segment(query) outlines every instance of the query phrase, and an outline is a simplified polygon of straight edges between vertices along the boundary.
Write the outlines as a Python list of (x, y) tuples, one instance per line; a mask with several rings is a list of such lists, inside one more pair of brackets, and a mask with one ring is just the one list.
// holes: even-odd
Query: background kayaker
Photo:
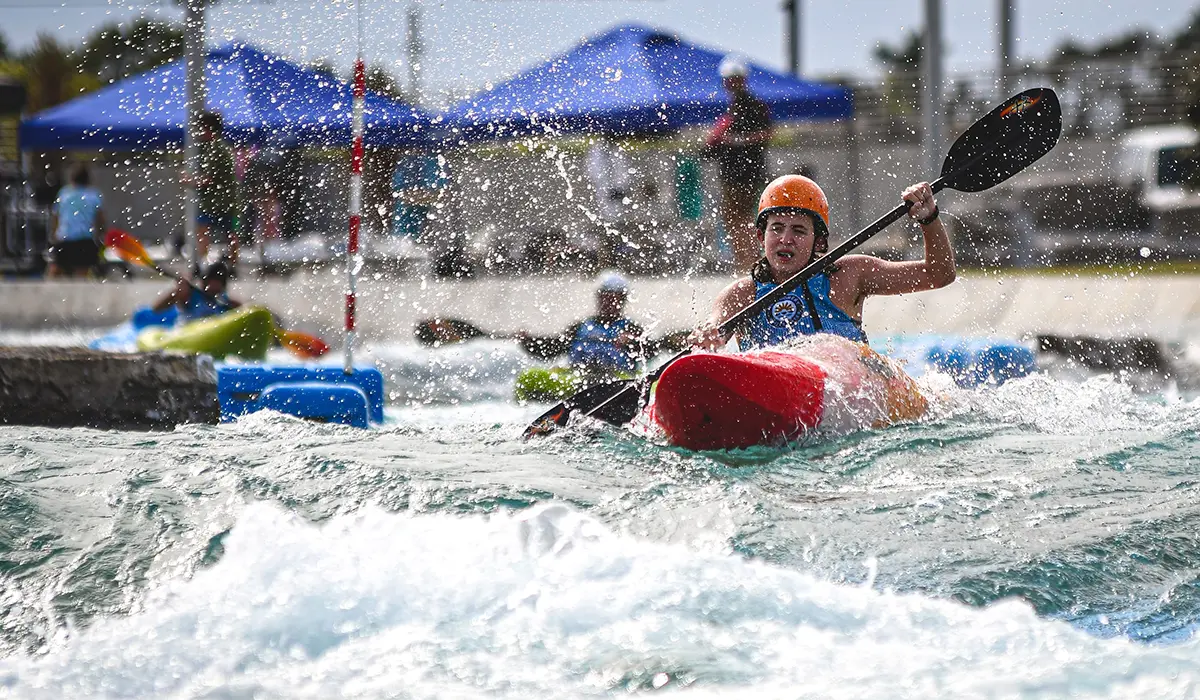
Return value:
[(209, 265), (196, 284), (204, 293), (197, 290), (185, 280), (179, 279), (173, 289), (158, 299), (152, 307), (155, 312), (164, 312), (173, 305), (178, 307), (185, 322), (220, 314), (241, 306), (241, 302), (233, 300), (228, 296), (227, 290), (230, 273), (229, 265), (222, 260)]
[(596, 296), (597, 304), (595, 315), (576, 323), (562, 333), (553, 336), (539, 337), (521, 331), (514, 335), (524, 350), (535, 357), (547, 360), (566, 355), (571, 366), (592, 373), (634, 372), (638, 361), (658, 349), (646, 340), (642, 327), (625, 316), (624, 310), (628, 299), (629, 287), (628, 281), (616, 271), (602, 274)]
[[(894, 295), (941, 288), (954, 281), (956, 273), (953, 251), (930, 185), (924, 182), (905, 188), (901, 197), (912, 205), (908, 213), (922, 228), (925, 248), (922, 260), (896, 262), (865, 255), (848, 255), (838, 260), (826, 273), (818, 274), (753, 319), (738, 335), (741, 349), (778, 344), (796, 336), (825, 332), (862, 342), (867, 342), (861, 325), (864, 299), (874, 295)], [(714, 350), (727, 343), (717, 326), (828, 251), (829, 204), (821, 188), (808, 177), (787, 174), (770, 183), (760, 197), (757, 225), (764, 254), (748, 277), (737, 280), (718, 295), (710, 321), (692, 334), (691, 341), (698, 347)]]
[(68, 185), (60, 189), (51, 211), (51, 228), (53, 232), (54, 242), (50, 250), (51, 260), (49, 276), (85, 277), (98, 266), (101, 241), (105, 227), (101, 193), (90, 185), (90, 173), (86, 164), (80, 163), (73, 167)]

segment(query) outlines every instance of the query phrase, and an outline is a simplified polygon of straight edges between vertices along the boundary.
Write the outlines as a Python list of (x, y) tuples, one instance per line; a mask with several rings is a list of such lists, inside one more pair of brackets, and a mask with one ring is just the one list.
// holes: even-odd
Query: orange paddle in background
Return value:
[[(222, 303), (217, 298), (198, 287), (192, 282), (181, 276), (163, 269), (153, 260), (139, 240), (127, 232), (115, 228), (109, 230), (105, 238), (105, 246), (111, 249), (124, 261), (152, 269), (162, 275), (182, 281), (215, 303)], [(321, 339), (311, 334), (274, 327), (273, 332), (276, 339), (281, 345), (301, 358), (312, 359), (322, 356), (329, 351), (329, 346)]]

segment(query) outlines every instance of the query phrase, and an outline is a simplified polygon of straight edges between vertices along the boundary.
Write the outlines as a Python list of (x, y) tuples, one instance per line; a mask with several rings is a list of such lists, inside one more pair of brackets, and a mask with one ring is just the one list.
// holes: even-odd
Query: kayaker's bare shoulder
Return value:
[(851, 254), (839, 258), (833, 267), (829, 277), (834, 278), (838, 276), (857, 277), (865, 271), (877, 269), (878, 264), (885, 261), (874, 256), (862, 254)]
[(733, 282), (720, 292), (715, 301), (712, 321), (717, 324), (723, 322), (754, 301), (756, 289), (754, 281), (749, 277), (743, 277)]
[(756, 289), (754, 281), (749, 276), (734, 281), (719, 293), (714, 303), (712, 312), (708, 320), (689, 336), (688, 342), (694, 346), (712, 351), (718, 350), (725, 345), (728, 339), (721, 333), (719, 326), (735, 314), (754, 301)]

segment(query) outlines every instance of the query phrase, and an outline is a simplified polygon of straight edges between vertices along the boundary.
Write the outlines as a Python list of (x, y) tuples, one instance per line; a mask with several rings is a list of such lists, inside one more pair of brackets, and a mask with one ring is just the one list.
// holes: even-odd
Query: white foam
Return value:
[(488, 517), (391, 514), (371, 509), (314, 526), (269, 505), (247, 507), (225, 542), (226, 554), (218, 563), (146, 602), (145, 611), (124, 619), (104, 619), (40, 657), (13, 657), (0, 664), (0, 689), (17, 698), (77, 698), (578, 697), (683, 684), (699, 696), (812, 697), (1183, 697), (1200, 688), (1200, 656), (1194, 643), (1163, 650), (1092, 638), (1064, 624), (1038, 619), (1026, 605), (1008, 601), (982, 610), (922, 597), (827, 583), (793, 571), (614, 534), (599, 522), (560, 504)]

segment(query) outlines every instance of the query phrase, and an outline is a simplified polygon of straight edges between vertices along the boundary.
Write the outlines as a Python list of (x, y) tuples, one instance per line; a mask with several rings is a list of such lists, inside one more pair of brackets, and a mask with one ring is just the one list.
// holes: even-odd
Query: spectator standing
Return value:
[(391, 225), (392, 235), (410, 238), (415, 242), (423, 242), (423, 233), (430, 219), (430, 210), (438, 201), (450, 181), (444, 162), (438, 155), (425, 149), (411, 148), (400, 152), (392, 177), (392, 196), (394, 201)]
[(590, 147), (587, 157), (587, 172), (595, 193), (598, 212), (598, 222), (603, 229), (596, 247), (597, 262), (600, 268), (616, 268), (616, 252), (621, 243), (622, 231), (631, 201), (631, 181), (630, 164), (615, 135), (606, 134), (596, 139)]
[(721, 222), (731, 245), (736, 273), (747, 274), (759, 257), (759, 243), (754, 221), (756, 199), (767, 181), (766, 160), (766, 145), (772, 134), (772, 124), (768, 105), (750, 93), (747, 85), (748, 67), (740, 58), (729, 56), (720, 63), (719, 70), (723, 84), (731, 99), (729, 108), (718, 120), (708, 138), (704, 153), (718, 160), (722, 191)]
[(202, 261), (206, 260), (209, 248), (214, 239), (227, 244), (228, 253), (224, 257), (232, 269), (236, 270), (240, 247), (238, 227), (241, 207), (233, 153), (223, 137), (223, 121), (219, 113), (205, 112), (200, 115), (200, 132), (197, 140), (199, 153), (199, 166), (197, 188), (198, 201), (197, 230), (198, 257)]
[(105, 226), (102, 210), (102, 199), (99, 191), (91, 186), (89, 168), (81, 163), (73, 167), (69, 183), (59, 191), (52, 209), (53, 244), (51, 250), (50, 276), (84, 277), (98, 266), (101, 240)]

